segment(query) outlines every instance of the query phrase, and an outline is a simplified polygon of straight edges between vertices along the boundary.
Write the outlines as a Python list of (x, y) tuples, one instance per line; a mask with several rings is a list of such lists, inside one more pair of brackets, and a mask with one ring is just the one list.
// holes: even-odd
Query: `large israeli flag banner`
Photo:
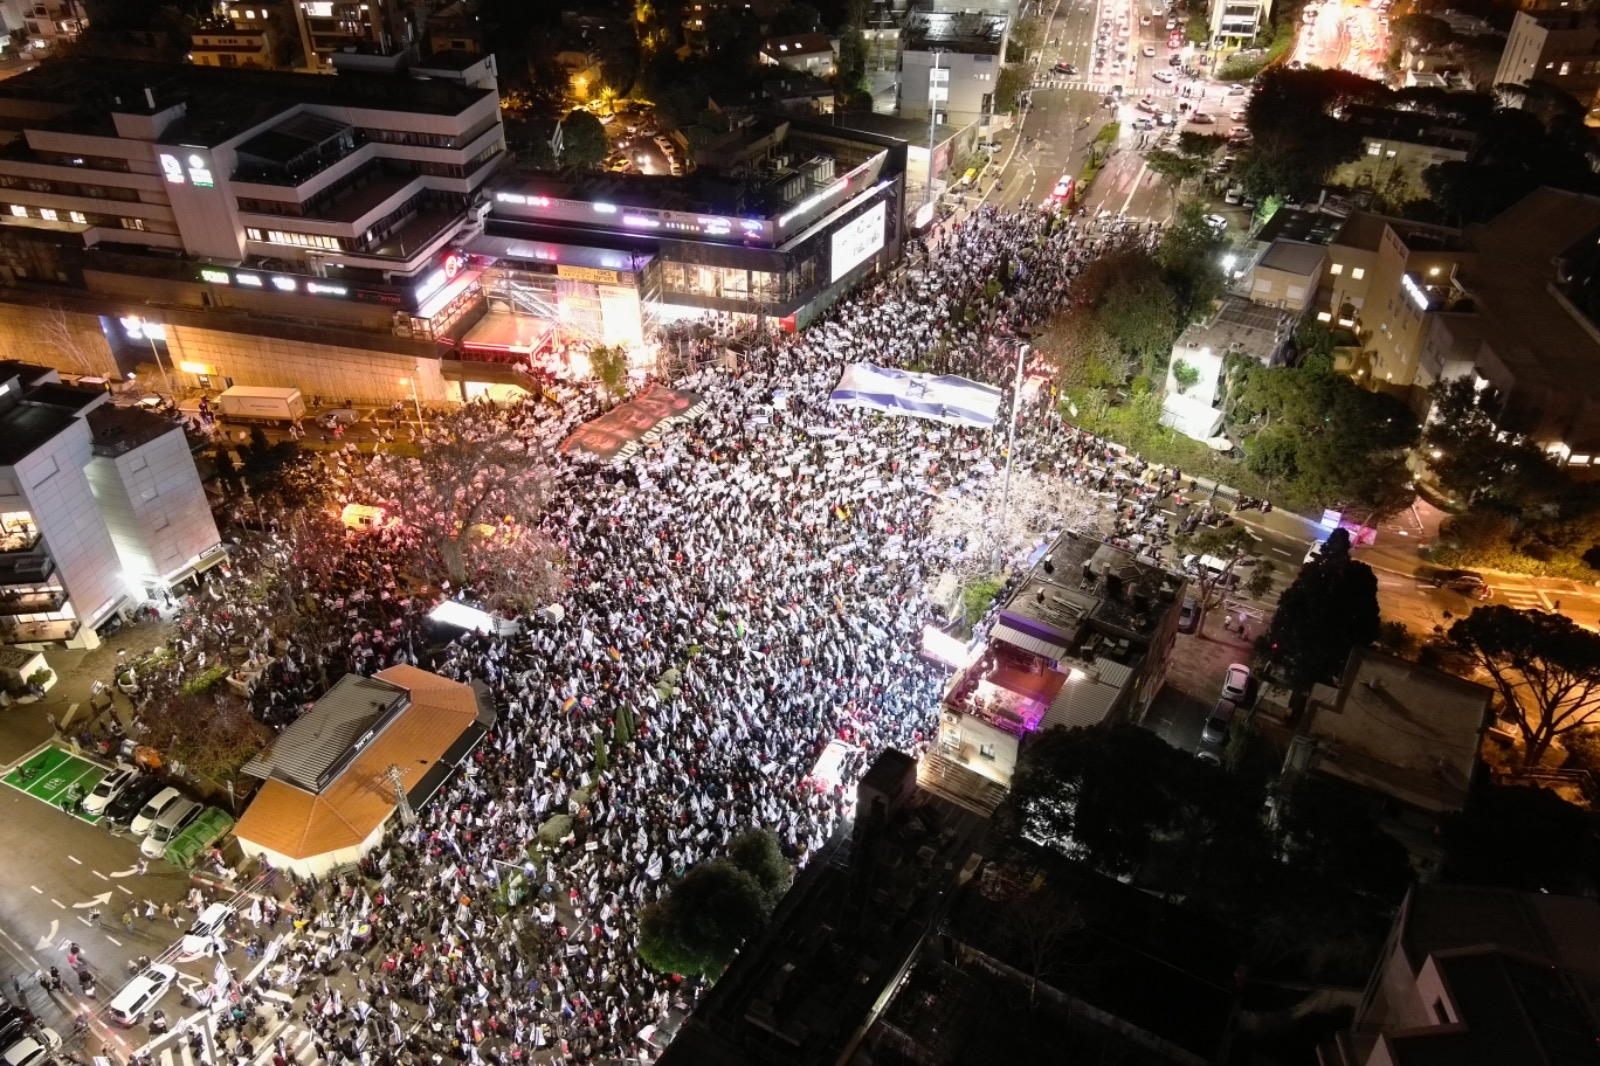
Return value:
[(1001, 389), (954, 375), (939, 376), (857, 363), (848, 365), (830, 397), (831, 403), (862, 407), (886, 414), (930, 419), (949, 424), (981, 428), (993, 428), (1002, 396)]

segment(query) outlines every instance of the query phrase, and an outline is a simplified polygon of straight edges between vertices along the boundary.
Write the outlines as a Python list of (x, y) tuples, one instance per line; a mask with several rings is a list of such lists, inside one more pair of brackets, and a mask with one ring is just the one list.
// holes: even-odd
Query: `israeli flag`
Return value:
[(995, 425), (1001, 397), (1001, 389), (954, 375), (939, 376), (858, 363), (848, 365), (830, 397), (830, 403), (868, 408), (884, 414), (924, 418), (955, 425), (988, 429)]

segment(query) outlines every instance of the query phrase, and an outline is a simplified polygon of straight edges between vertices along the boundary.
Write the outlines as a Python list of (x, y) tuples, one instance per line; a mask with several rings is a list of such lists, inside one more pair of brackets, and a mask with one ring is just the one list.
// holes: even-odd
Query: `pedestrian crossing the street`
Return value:
[[(283, 1038), (285, 1058), (298, 1066), (314, 1066), (321, 1061), (316, 1054), (316, 1037), (312, 1031), (294, 1022), (277, 1020), (262, 1036), (250, 1040), (256, 1052), (255, 1066), (270, 1066), (278, 1052), (277, 1039)], [(159, 1048), (149, 1047), (153, 1066), (212, 1066), (217, 1060), (212, 1034), (208, 1031), (204, 1033), (201, 1052), (197, 1055), (187, 1034), (174, 1034), (163, 1041)]]

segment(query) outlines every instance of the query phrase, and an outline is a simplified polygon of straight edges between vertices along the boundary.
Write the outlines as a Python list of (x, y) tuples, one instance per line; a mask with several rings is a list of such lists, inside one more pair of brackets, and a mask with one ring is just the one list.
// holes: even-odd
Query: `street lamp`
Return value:
[(399, 382), (403, 385), (409, 385), (418, 421), (420, 424), (423, 420), (420, 404), (414, 378), (404, 378)]
[(1019, 413), (1024, 364), (1030, 347), (1027, 343), (1019, 343), (1017, 347), (1017, 358), (1015, 378), (1013, 388), (1013, 399), (1008, 438), (999, 522), (995, 533), (994, 564), (998, 568), (1003, 545), (1002, 540), (1009, 514), (1009, 493), (1014, 456), (1014, 443)]

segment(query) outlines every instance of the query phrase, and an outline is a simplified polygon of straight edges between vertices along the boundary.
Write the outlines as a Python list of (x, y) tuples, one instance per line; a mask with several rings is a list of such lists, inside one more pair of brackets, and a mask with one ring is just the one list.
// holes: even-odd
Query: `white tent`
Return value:
[(957, 376), (940, 376), (880, 367), (870, 364), (848, 364), (839, 383), (831, 394), (829, 402), (867, 408), (885, 414), (925, 418), (950, 424), (983, 428), (993, 428), (1001, 399), (1001, 389)]

